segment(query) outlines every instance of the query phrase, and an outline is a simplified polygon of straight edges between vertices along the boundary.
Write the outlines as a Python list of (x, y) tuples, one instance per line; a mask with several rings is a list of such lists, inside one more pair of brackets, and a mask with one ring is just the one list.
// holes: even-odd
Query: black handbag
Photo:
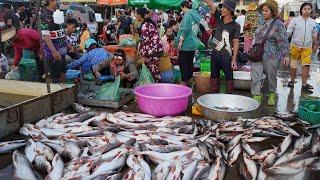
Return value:
[(254, 43), (252, 47), (247, 53), (248, 58), (253, 62), (257, 62), (262, 61), (264, 52), (264, 46), (271, 31), (276, 21), (276, 19), (274, 19), (271, 24), (267, 32), (264, 37), (263, 41), (260, 43)]

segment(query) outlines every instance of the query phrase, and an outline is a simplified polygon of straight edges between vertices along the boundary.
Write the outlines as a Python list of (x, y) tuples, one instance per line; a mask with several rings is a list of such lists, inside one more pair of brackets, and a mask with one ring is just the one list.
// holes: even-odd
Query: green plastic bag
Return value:
[(144, 63), (143, 65), (142, 63), (142, 66), (140, 74), (138, 78), (138, 80), (136, 84), (135, 83), (135, 87), (148, 84), (152, 84), (156, 82), (155, 81), (152, 75), (149, 70)]
[(19, 64), (19, 68), (20, 80), (25, 81), (38, 81), (38, 77), (37, 70), (36, 61), (34, 55), (34, 53), (28, 50), (23, 50), (23, 56)]
[(95, 99), (99, 100), (112, 101), (119, 101), (120, 99), (120, 76), (118, 76), (114, 79), (116, 80), (113, 82), (106, 83), (102, 85), (95, 98)]

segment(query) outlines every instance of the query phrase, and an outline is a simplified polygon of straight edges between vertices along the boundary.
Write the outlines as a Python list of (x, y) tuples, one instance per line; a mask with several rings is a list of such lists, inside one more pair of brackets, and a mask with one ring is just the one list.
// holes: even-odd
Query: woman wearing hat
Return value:
[(254, 39), (255, 30), (257, 29), (259, 20), (259, 15), (257, 11), (257, 5), (254, 3), (252, 3), (248, 5), (247, 10), (248, 11), (246, 15), (244, 29), (244, 48), (245, 52), (248, 52), (251, 47), (252, 47)]
[[(240, 25), (233, 20), (236, 4), (235, 2), (231, 0), (225, 0), (222, 7), (221, 12), (217, 10), (217, 7), (213, 4), (211, 0), (206, 0), (207, 4), (211, 9), (211, 13), (214, 14), (216, 21), (217, 19), (217, 24), (215, 29), (214, 38), (221, 42), (217, 47), (213, 50), (211, 60), (211, 71), (213, 91), (214, 93), (218, 93), (220, 88), (220, 71), (223, 70), (225, 77), (227, 81), (227, 93), (232, 93), (234, 88), (233, 77), (233, 70), (237, 68), (237, 59), (239, 47), (240, 29)], [(224, 42), (224, 46), (221, 48), (218, 47)]]
[[(251, 76), (252, 81), (251, 86), (251, 92), (254, 99), (260, 103), (262, 102), (263, 97), (261, 93), (261, 89), (263, 85), (264, 79), (263, 74), (265, 74), (268, 85), (269, 96), (268, 101), (268, 105), (275, 105), (276, 101), (277, 75), (277, 70), (281, 62), (282, 62), (287, 66), (289, 62), (289, 45), (288, 38), (284, 24), (278, 19), (278, 4), (273, 0), (268, 0), (262, 4), (258, 7), (258, 11), (262, 12), (265, 21), (262, 25), (258, 27), (255, 33), (255, 43), (262, 43), (266, 36), (266, 40), (264, 44), (264, 48), (263, 57), (261, 61), (255, 62), (251, 62), (252, 69)], [(267, 36), (268, 30), (269, 32)]]
[(140, 42), (138, 47), (138, 51), (140, 55), (144, 58), (144, 62), (145, 64), (148, 68), (156, 82), (161, 82), (161, 76), (160, 71), (158, 65), (158, 63), (163, 52), (163, 47), (158, 30), (157, 29), (157, 24), (154, 22), (152, 20), (148, 15), (148, 10), (145, 8), (139, 8), (136, 13), (136, 17), (138, 21), (142, 22), (142, 24), (139, 31), (140, 38)]

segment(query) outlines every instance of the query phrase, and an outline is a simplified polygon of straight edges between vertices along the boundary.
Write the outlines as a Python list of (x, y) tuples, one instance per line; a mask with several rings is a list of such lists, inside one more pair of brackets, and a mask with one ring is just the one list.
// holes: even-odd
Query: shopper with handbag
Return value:
[(261, 104), (263, 97), (261, 91), (264, 81), (263, 73), (264, 75), (265, 73), (268, 84), (269, 99), (268, 97), (268, 105), (275, 105), (276, 101), (277, 75), (277, 70), (281, 62), (287, 66), (289, 63), (289, 45), (288, 38), (284, 24), (278, 19), (278, 4), (273, 0), (268, 0), (262, 4), (258, 7), (258, 11), (261, 11), (265, 20), (264, 24), (258, 27), (255, 33), (255, 43), (248, 53), (251, 58), (251, 64), (252, 68), (251, 77), (251, 92), (255, 100)]

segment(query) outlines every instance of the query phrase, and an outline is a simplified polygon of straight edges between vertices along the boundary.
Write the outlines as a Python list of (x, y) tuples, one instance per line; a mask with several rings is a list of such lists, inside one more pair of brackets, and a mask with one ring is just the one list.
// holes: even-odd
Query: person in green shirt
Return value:
[(179, 54), (178, 61), (181, 73), (182, 79), (182, 84), (187, 86), (190, 85), (190, 81), (192, 77), (193, 73), (192, 71), (193, 69), (193, 60), (195, 55), (195, 51), (197, 50), (199, 41), (197, 37), (197, 35), (199, 31), (199, 24), (201, 20), (201, 17), (196, 10), (191, 10), (191, 5), (188, 1), (185, 1), (181, 3), (181, 8), (184, 14), (183, 20), (182, 20), (178, 34), (176, 38), (176, 44), (179, 50)]

